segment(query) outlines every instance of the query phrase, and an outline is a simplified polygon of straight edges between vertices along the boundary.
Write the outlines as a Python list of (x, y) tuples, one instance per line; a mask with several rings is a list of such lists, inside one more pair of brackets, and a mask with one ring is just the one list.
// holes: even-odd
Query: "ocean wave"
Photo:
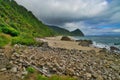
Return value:
[(95, 42), (94, 40), (93, 42), (93, 46), (99, 48), (105, 48), (109, 50), (110, 50), (110, 46), (105, 44)]

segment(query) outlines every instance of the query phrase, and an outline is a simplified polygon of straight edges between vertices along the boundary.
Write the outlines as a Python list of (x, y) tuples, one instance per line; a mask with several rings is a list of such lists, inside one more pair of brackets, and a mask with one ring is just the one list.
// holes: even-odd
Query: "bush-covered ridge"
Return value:
[[(13, 39), (11, 40), (17, 40), (17, 41), (13, 41), (15, 44), (15, 42), (20, 43), (18, 42), (23, 43), (25, 43), (26, 38), (24, 41), (25, 35), (27, 39), (28, 38), (32, 38), (31, 40), (34, 38), (32, 37), (37, 37), (52, 36), (54, 35), (54, 31), (52, 30), (37, 19), (32, 13), (22, 6), (17, 4), (14, 0), (0, 0), (0, 34), (2, 33), (7, 34), (11, 36), (12, 36)], [(18, 40), (18, 39), (18, 38), (21, 39), (21, 40)], [(25, 42), (20, 42), (23, 41)], [(1, 41), (0, 44), (2, 43)], [(28, 42), (27, 44), (29, 44)], [(14, 38), (15, 36), (15, 39)]]
[(58, 35), (71, 36), (84, 36), (83, 32), (79, 29), (77, 29), (71, 32), (63, 28), (62, 28), (55, 26), (49, 26), (53, 31), (54, 29), (54, 32)]

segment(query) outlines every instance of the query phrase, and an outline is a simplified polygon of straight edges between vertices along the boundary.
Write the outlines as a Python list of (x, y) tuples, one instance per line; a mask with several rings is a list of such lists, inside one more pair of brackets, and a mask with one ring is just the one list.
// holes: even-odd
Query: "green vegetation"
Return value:
[[(53, 36), (55, 33), (54, 31), (47, 26), (45, 25), (36, 18), (32, 13), (22, 6), (17, 4), (14, 0), (0, 0), (0, 34), (2, 34), (2, 33), (10, 35), (12, 37), (8, 37), (12, 39), (12, 44), (16, 44), (17, 43), (27, 45), (31, 45), (35, 43), (36, 43), (34, 38), (37, 37)], [(7, 42), (0, 42), (1, 46), (6, 44), (2, 44), (4, 43), (9, 43), (9, 42), (10, 41), (6, 40)], [(1, 41), (2, 41), (2, 37), (0, 36)]]
[(68, 30), (55, 26), (49, 26), (50, 28), (54, 30), (57, 35), (65, 35), (66, 36), (71, 34)]
[(51, 78), (47, 80), (78, 80), (75, 78), (73, 78), (69, 76), (61, 76), (55, 75), (51, 77), (49, 77)]
[(84, 35), (81, 30), (77, 29), (71, 32), (71, 36), (84, 36)]
[(7, 35), (0, 33), (0, 47), (2, 47), (9, 43), (11, 40), (9, 35)]
[(32, 67), (28, 67), (27, 69), (28, 73), (34, 73), (35, 71), (36, 70)]
[(76, 80), (78, 79), (73, 77), (62, 75), (52, 75), (51, 77), (47, 77), (43, 75), (42, 75), (32, 67), (28, 67), (26, 70), (28, 71), (28, 73), (25, 77), (24, 80)]
[(40, 75), (38, 75), (37, 80), (77, 80), (77, 79), (67, 76), (62, 76), (54, 75), (48, 78), (44, 76)]
[(48, 80), (48, 78), (44, 76), (39, 74), (38, 76), (37, 74), (37, 80)]
[(33, 73), (28, 75), (23, 79), (26, 80), (77, 80), (77, 78), (75, 78), (68, 76), (66, 76), (62, 75), (64, 76), (54, 75), (50, 77), (46, 77), (43, 75), (37, 73)]
[(28, 45), (28, 46), (32, 45), (36, 45), (37, 43), (34, 38), (33, 36), (25, 34), (21, 34), (21, 35), (17, 37), (13, 37), (12, 40), (12, 45), (17, 44)]
[(71, 32), (65, 29), (55, 26), (48, 26), (52, 29), (53, 29), (54, 32), (58, 35), (71, 36), (84, 36), (84, 35), (81, 30), (77, 29)]
[(11, 27), (8, 27), (4, 25), (1, 25), (0, 29), (2, 30), (0, 31), (6, 34), (8, 34), (12, 36), (18, 36), (19, 34), (19, 32), (15, 29)]

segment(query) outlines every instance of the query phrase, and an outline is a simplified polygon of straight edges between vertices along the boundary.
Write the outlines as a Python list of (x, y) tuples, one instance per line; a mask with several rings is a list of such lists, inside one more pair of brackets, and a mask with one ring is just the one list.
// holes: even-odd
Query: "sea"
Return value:
[(120, 36), (87, 36), (83, 37), (77, 36), (72, 36), (73, 39), (78, 40), (92, 40), (93, 42), (93, 46), (100, 48), (105, 48), (109, 50), (110, 50), (110, 47), (113, 46), (119, 49), (120, 49)]

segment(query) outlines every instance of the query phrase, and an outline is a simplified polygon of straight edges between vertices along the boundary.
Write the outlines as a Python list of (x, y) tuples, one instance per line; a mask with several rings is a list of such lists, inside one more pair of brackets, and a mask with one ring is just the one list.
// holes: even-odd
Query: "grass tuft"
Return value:
[(11, 37), (8, 35), (1, 33), (0, 34), (0, 48), (5, 46), (6, 45), (11, 41)]

